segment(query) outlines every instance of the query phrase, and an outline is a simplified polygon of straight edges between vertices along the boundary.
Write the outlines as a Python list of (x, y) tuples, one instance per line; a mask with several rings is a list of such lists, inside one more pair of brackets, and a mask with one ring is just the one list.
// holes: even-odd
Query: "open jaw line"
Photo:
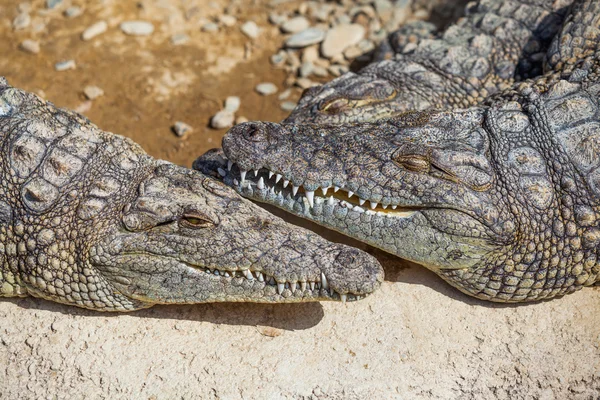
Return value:
[(335, 300), (339, 299), (343, 302), (360, 300), (369, 294), (358, 295), (350, 293), (341, 294), (337, 292), (329, 285), (328, 280), (323, 272), (314, 280), (292, 281), (283, 281), (263, 272), (248, 269), (240, 270), (220, 270), (216, 268), (210, 268), (184, 263), (186, 265), (196, 270), (201, 271), (216, 278), (225, 278), (232, 281), (237, 279), (240, 284), (245, 281), (249, 283), (264, 285), (265, 290), (268, 286), (284, 297), (328, 297)]
[(280, 174), (263, 167), (259, 169), (254, 169), (250, 172), (242, 169), (235, 163), (230, 160), (226, 160), (228, 169), (218, 168), (219, 175), (223, 178), (231, 176), (234, 185), (242, 189), (249, 189), (253, 192), (257, 191), (262, 192), (265, 199), (269, 193), (274, 198), (279, 197), (279, 202), (292, 201), (311, 209), (318, 205), (334, 206), (350, 209), (357, 212), (396, 218), (408, 218), (416, 213), (418, 209), (405, 207), (395, 204), (379, 203), (373, 200), (363, 199), (353, 192), (347, 189), (335, 186), (319, 187), (315, 190), (308, 191), (301, 185), (295, 185)]

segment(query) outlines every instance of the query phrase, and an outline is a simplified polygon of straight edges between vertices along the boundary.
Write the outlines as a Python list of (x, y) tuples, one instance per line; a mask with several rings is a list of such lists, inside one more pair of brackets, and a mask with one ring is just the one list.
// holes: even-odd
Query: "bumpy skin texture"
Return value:
[[(489, 98), (480, 106), (463, 110), (410, 112), (399, 117), (364, 123), (334, 125), (247, 123), (233, 128), (223, 139), (223, 152), (235, 166), (223, 179), (245, 196), (273, 204), (404, 258), (423, 264), (466, 293), (483, 299), (505, 302), (518, 302), (552, 298), (597, 283), (600, 279), (600, 53), (600, 3), (587, 0), (577, 3), (555, 42), (566, 46), (552, 46), (549, 57), (556, 70), (534, 80), (523, 82)], [(270, 179), (259, 185), (235, 182), (236, 170), (260, 169), (290, 182), (286, 188)], [(585, 51), (578, 52), (567, 43), (585, 43)], [(199, 168), (212, 168), (201, 159), (194, 164)], [(296, 195), (289, 189), (300, 186)], [(214, 161), (216, 152), (206, 156)]]
[(34, 95), (9, 86), (3, 78), (0, 83), (0, 169), (2, 176), (0, 195), (0, 296), (36, 296), (63, 303), (104, 311), (128, 311), (162, 303), (192, 303), (222, 301), (282, 302), (355, 299), (376, 289), (383, 278), (382, 269), (374, 258), (351, 247), (330, 243), (310, 232), (290, 225), (241, 197), (228, 187), (197, 172), (151, 158), (129, 139), (102, 131), (78, 114), (57, 108)]
[[(356, 73), (350, 72), (322, 86), (309, 89), (301, 99), (297, 107), (284, 122), (289, 123), (340, 123), (371, 120), (389, 117), (413, 110), (462, 108), (479, 104), (488, 96), (508, 88), (513, 82), (541, 74), (545, 53), (563, 21), (571, 0), (481, 0), (467, 6), (467, 15), (459, 20), (438, 37), (425, 26), (414, 26), (402, 29), (388, 41), (399, 52), (394, 59), (373, 63)], [(405, 45), (404, 41), (409, 41), (412, 34), (414, 45)], [(385, 57), (386, 49), (382, 49), (379, 57)]]

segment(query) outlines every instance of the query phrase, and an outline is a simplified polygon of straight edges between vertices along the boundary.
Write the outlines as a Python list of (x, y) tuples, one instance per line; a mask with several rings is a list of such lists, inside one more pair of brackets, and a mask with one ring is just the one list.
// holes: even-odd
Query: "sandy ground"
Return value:
[[(312, 303), (294, 305), (212, 304), (188, 306), (160, 306), (130, 314), (103, 314), (30, 298), (0, 300), (0, 399), (80, 398), (175, 399), (363, 399), (414, 398), (437, 399), (600, 399), (600, 289), (589, 288), (563, 298), (531, 305), (505, 306), (478, 301), (457, 292), (428, 271), (369, 248), (386, 267), (386, 281), (378, 293), (354, 304)], [(284, 73), (273, 69), (267, 59), (281, 44), (281, 36), (267, 23), (268, 1), (247, 2), (237, 15), (240, 21), (253, 20), (263, 29), (259, 39), (251, 41), (239, 32), (239, 24), (216, 33), (200, 32), (197, 26), (199, 19), (215, 17), (230, 3), (223, 1), (188, 1), (90, 2), (80, 17), (69, 19), (60, 16), (69, 1), (47, 14), (32, 12), (31, 29), (13, 31), (18, 2), (0, 0), (0, 73), (16, 86), (39, 93), (61, 106), (80, 110), (102, 128), (134, 138), (151, 154), (187, 166), (200, 154), (218, 144), (224, 132), (208, 129), (208, 122), (228, 95), (241, 96), (242, 104), (239, 114), (251, 119), (279, 120), (285, 117), (276, 96), (261, 97), (252, 90), (257, 83), (271, 81), (283, 88)], [(128, 37), (118, 30), (119, 22), (129, 19), (152, 20), (157, 30), (149, 37)], [(108, 22), (108, 32), (90, 41), (80, 40), (82, 30), (102, 18)], [(41, 42), (41, 53), (33, 55), (19, 50), (19, 42), (32, 38)], [(179, 119), (195, 128), (186, 138), (178, 138), (169, 129)], [(84, 87), (89, 84), (101, 87), (106, 95), (90, 102), (81, 94)], [(54, 63), (71, 58), (77, 62), (76, 69), (57, 73)], [(189, 33), (189, 43), (174, 47), (168, 39), (177, 32)], [(34, 1), (34, 9), (43, 9), (42, 1)], [(338, 235), (328, 234), (329, 239), (345, 240)]]

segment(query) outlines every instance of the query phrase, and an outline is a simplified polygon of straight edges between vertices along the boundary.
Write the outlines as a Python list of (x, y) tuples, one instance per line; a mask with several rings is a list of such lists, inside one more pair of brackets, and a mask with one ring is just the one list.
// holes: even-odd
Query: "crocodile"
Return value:
[(480, 0), (467, 4), (465, 16), (439, 34), (431, 24), (415, 23), (400, 28), (383, 43), (375, 57), (382, 58), (396, 52), (394, 59), (371, 63), (357, 73), (349, 72), (323, 85), (310, 88), (305, 91), (297, 106), (286, 119), (285, 123), (336, 123), (366, 121), (389, 117), (414, 110), (463, 108), (480, 104), (488, 97), (510, 87), (514, 82), (539, 75), (543, 69), (543, 58), (553, 38), (561, 27), (572, 0)]
[(550, 299), (600, 282), (600, 36), (600, 1), (580, 0), (573, 5), (564, 24), (551, 43), (546, 57), (547, 73), (515, 84), (488, 98), (480, 105), (462, 109), (411, 111), (398, 116), (374, 121), (332, 124), (248, 122), (234, 127), (223, 137), (223, 154), (228, 163), (218, 166), (220, 150), (211, 151), (194, 162), (194, 167), (208, 173), (216, 168), (224, 182), (248, 198), (266, 202), (404, 258), (422, 264), (465, 293), (481, 299), (502, 302), (521, 302)]
[(330, 300), (357, 300), (375, 290), (383, 279), (383, 269), (372, 256), (349, 246), (328, 242), (312, 232), (289, 224), (244, 199), (228, 187), (193, 170), (152, 158), (130, 139), (101, 130), (79, 114), (59, 108), (31, 93), (11, 87), (3, 77), (0, 81), (0, 160), (3, 182), (0, 191), (0, 297), (31, 296), (100, 311), (130, 311), (161, 304), (237, 301), (277, 303)]

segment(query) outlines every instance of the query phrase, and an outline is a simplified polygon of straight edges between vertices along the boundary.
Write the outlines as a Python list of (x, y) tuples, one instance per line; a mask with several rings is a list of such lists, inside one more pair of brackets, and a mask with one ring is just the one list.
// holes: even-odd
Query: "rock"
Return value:
[(275, 84), (268, 82), (264, 82), (266, 83), (261, 83), (256, 86), (255, 89), (259, 94), (264, 95), (270, 95), (275, 93), (279, 90)]
[(279, 26), (286, 22), (288, 18), (284, 14), (280, 14), (273, 12), (271, 14), (270, 12), (268, 19), (271, 24)]
[(272, 55), (270, 59), (271, 63), (275, 66), (279, 66), (283, 64), (284, 63), (286, 59), (286, 55), (285, 51), (280, 51), (277, 53)]
[(279, 96), (278, 97), (279, 100), (286, 100), (290, 96), (292, 92), (289, 88), (282, 92), (281, 92)]
[(256, 23), (252, 21), (247, 21), (247, 22), (243, 24), (240, 28), (242, 32), (243, 33), (248, 37), (252, 39), (256, 39), (259, 35), (260, 34), (260, 30)]
[(226, 110), (221, 110), (211, 118), (210, 126), (215, 129), (224, 129), (233, 126), (234, 120), (234, 114)]
[(82, 34), (82, 39), (85, 41), (91, 40), (93, 38), (105, 32), (106, 32), (108, 26), (106, 22), (107, 21), (100, 21), (90, 26), (86, 29), (84, 31)]
[(362, 25), (354, 24), (342, 24), (344, 25), (339, 25), (329, 30), (325, 39), (321, 45), (321, 52), (325, 58), (332, 58), (343, 53), (345, 49), (360, 42), (363, 38), (365, 34), (365, 29)]
[(335, 77), (341, 76), (343, 74), (349, 71), (349, 69), (347, 66), (336, 64), (329, 66), (328, 69), (329, 73)]
[(209, 22), (202, 25), (201, 30), (204, 32), (217, 32), (219, 29), (219, 27), (217, 23), (211, 22)]
[(244, 116), (240, 116), (236, 118), (235, 123), (235, 124), (239, 124), (244, 123), (250, 121)]
[(313, 73), (314, 69), (314, 65), (310, 62), (303, 62), (299, 70), (299, 76), (302, 77), (307, 77), (311, 75)]
[(55, 64), (55, 70), (58, 71), (62, 71), (74, 69), (76, 68), (76, 64), (74, 60), (70, 60), (62, 61)]
[(93, 100), (104, 95), (104, 91), (100, 88), (96, 86), (90, 85), (89, 85), (84, 88), (83, 92), (87, 99), (92, 100)]
[(77, 6), (70, 6), (72, 7), (68, 7), (64, 12), (64, 15), (68, 18), (74, 18), (79, 16), (82, 15), (83, 12), (81, 8)]
[(38, 54), (40, 51), (40, 46), (39, 42), (34, 40), (26, 39), (19, 45), (20, 49), (26, 52), (33, 54)]
[(225, 14), (219, 16), (219, 22), (223, 25), (228, 27), (232, 27), (236, 24), (237, 20), (234, 16)]
[(304, 62), (308, 62), (313, 63), (317, 60), (319, 59), (319, 51), (317, 46), (313, 46), (305, 48), (302, 54), (302, 61)]
[(190, 39), (188, 35), (184, 33), (179, 33), (172, 36), (171, 37), (171, 43), (176, 46), (186, 44)]
[(193, 131), (193, 128), (189, 125), (184, 122), (180, 121), (176, 121), (172, 127), (173, 132), (179, 137), (182, 137), (189, 133)]
[(285, 101), (280, 104), (280, 108), (285, 111), (287, 111), (289, 112), (295, 109), (297, 105), (297, 103), (292, 101)]
[(285, 42), (285, 46), (292, 48), (301, 48), (320, 43), (325, 39), (325, 32), (321, 29), (313, 27), (297, 33), (288, 38)]
[(240, 98), (236, 96), (230, 96), (226, 98), (225, 103), (225, 110), (234, 113), (238, 111), (240, 106), (241, 102)]
[(154, 29), (154, 25), (149, 22), (136, 20), (134, 21), (125, 21), (120, 24), (120, 28), (125, 34), (133, 36), (147, 36), (153, 33)]
[(31, 21), (31, 16), (27, 13), (20, 13), (15, 18), (12, 25), (14, 30), (22, 30), (26, 28), (30, 25)]
[(364, 53), (358, 46), (351, 46), (346, 49), (343, 54), (346, 59), (350, 60), (354, 59), (358, 57)]
[(317, 66), (315, 65), (313, 69), (312, 74), (318, 77), (326, 77), (329, 75), (328, 72), (327, 68), (322, 66)]
[(318, 86), (319, 84), (307, 78), (300, 78), (296, 80), (295, 84), (302, 89), (307, 89), (314, 86)]
[(297, 33), (304, 30), (309, 28), (310, 25), (308, 20), (304, 16), (299, 16), (288, 20), (281, 25), (282, 31), (286, 33)]
[(60, 5), (62, 2), (62, 0), (46, 0), (46, 7), (49, 9), (53, 9)]

